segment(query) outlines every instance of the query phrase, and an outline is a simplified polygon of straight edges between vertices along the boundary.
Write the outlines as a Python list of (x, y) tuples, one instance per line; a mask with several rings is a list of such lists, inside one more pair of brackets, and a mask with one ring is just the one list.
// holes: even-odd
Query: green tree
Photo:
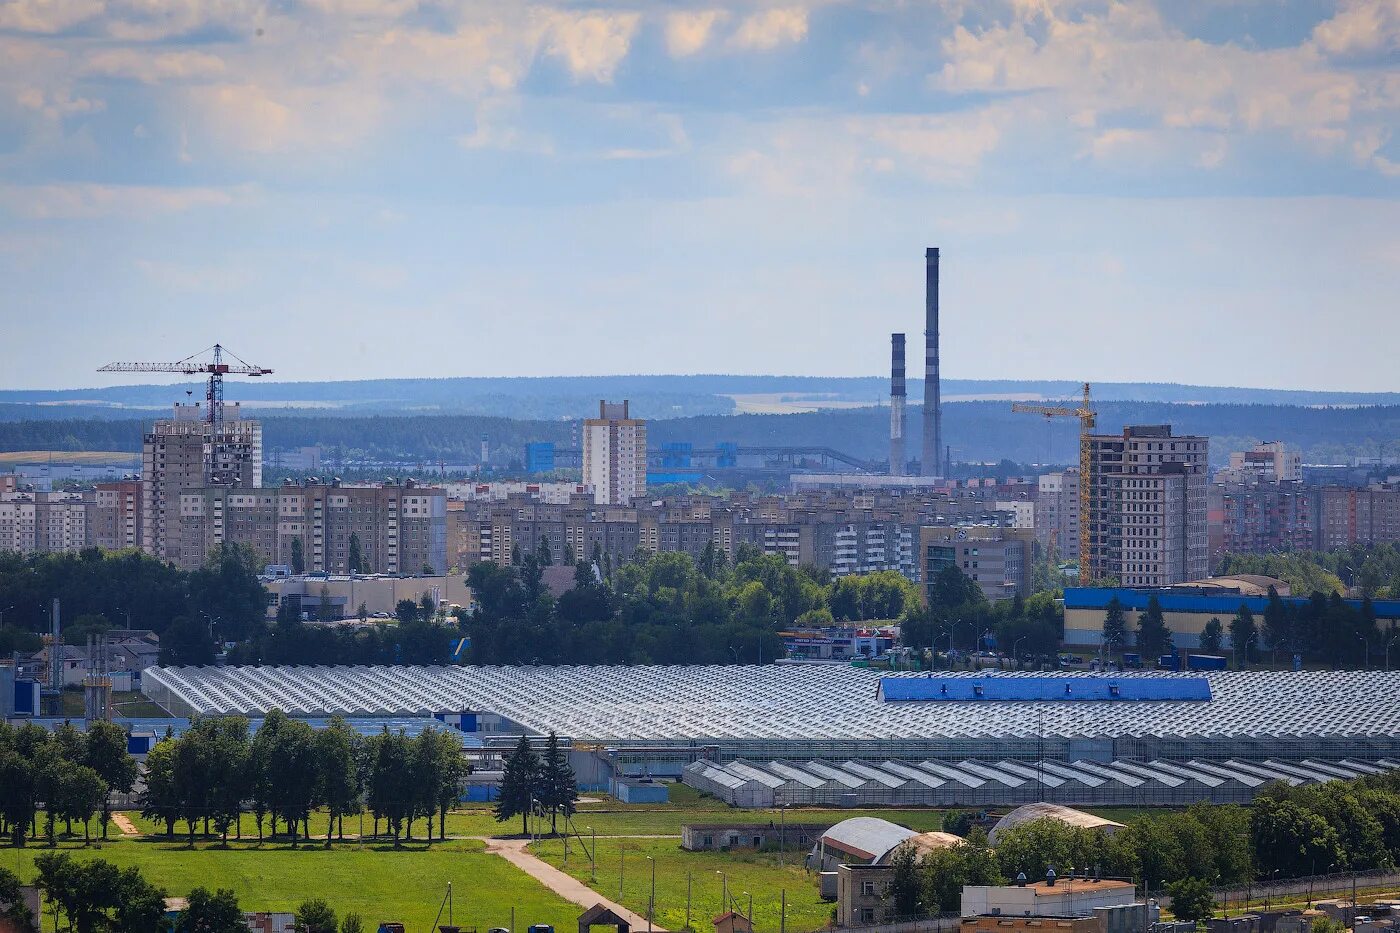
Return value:
[(1257, 630), (1252, 611), (1242, 602), (1229, 626), (1232, 647), (1237, 659), (1237, 665), (1241, 670), (1249, 663), (1257, 641)]
[(889, 895), (893, 902), (894, 912), (897, 918), (912, 918), (921, 914), (923, 892), (919, 870), (917, 852), (914, 846), (905, 844), (898, 847), (889, 862), (893, 870), (889, 888)]
[(10, 830), (11, 844), (17, 849), (25, 846), (27, 829), (34, 820), (38, 809), (38, 792), (33, 763), (17, 751), (0, 746), (0, 817)]
[(363, 558), (361, 544), (357, 534), (352, 533), (348, 543), (348, 547), (347, 568), (349, 573), (354, 574), (362, 572), (363, 568)]
[(1205, 625), (1202, 630), (1199, 641), (1200, 649), (1210, 654), (1216, 654), (1220, 652), (1223, 641), (1223, 627), (1219, 617), (1212, 617)]
[(147, 754), (145, 787), (140, 796), (142, 817), (165, 824), (167, 837), (173, 837), (176, 821), (180, 815), (179, 799), (176, 791), (174, 767), (176, 742), (168, 737), (153, 746)]
[(147, 881), (134, 866), (122, 871), (117, 881), (116, 905), (110, 928), (111, 933), (166, 933), (171, 927), (166, 915), (165, 891)]
[(329, 820), (325, 846), (330, 848), (333, 835), (343, 834), (343, 817), (360, 811), (360, 791), (358, 761), (359, 736), (340, 716), (332, 718), (326, 728), (316, 733), (314, 742), (318, 784), (316, 796), (327, 808)]
[(160, 664), (170, 666), (205, 666), (214, 664), (216, 657), (216, 646), (209, 625), (188, 616), (179, 616), (171, 621), (165, 632), (161, 636), (159, 660)]
[(120, 727), (108, 721), (98, 720), (89, 724), (87, 734), (85, 763), (99, 775), (105, 784), (108, 793), (103, 795), (101, 813), (102, 839), (107, 839), (110, 817), (110, 795), (114, 793), (129, 794), (133, 787), (138, 773), (136, 761), (128, 752), (126, 732)]
[(1171, 900), (1171, 912), (1178, 920), (1197, 921), (1211, 918), (1214, 910), (1214, 902), (1210, 884), (1204, 879), (1188, 877), (1169, 883), (1166, 887), (1166, 891)]
[(515, 816), (522, 817), (522, 834), (528, 833), (528, 817), (531, 810), (540, 771), (540, 763), (526, 736), (521, 735), (515, 749), (507, 758), (504, 765), (495, 812), (496, 821), (504, 822)]
[(22, 889), (22, 884), (18, 876), (4, 868), (0, 868), (0, 920), (9, 921), (17, 930), (28, 930), (34, 927), (35, 920), (25, 900)]
[(301, 575), (305, 573), (304, 547), (301, 536), (292, 537), (290, 561), (292, 573), (297, 575)]
[(294, 928), (297, 933), (337, 933), (337, 919), (334, 911), (324, 899), (317, 898), (303, 902), (297, 909), (295, 913)]
[(1144, 662), (1166, 654), (1173, 648), (1173, 634), (1166, 625), (1162, 609), (1158, 598), (1154, 595), (1149, 598), (1148, 605), (1138, 617), (1137, 645)]
[(1346, 864), (1346, 856), (1337, 832), (1324, 817), (1288, 800), (1280, 800), (1269, 794), (1263, 794), (1255, 802), (1252, 823), (1252, 838), (1255, 863), (1262, 875), (1278, 873), (1286, 878), (1333, 871)]
[(340, 933), (364, 933), (364, 927), (362, 919), (357, 913), (349, 913), (343, 918), (340, 928)]
[(188, 896), (188, 906), (181, 914), (179, 933), (246, 933), (248, 928), (236, 895), (232, 890), (222, 888), (212, 892), (201, 886), (193, 889)]
[(545, 752), (542, 760), (536, 796), (540, 803), (550, 811), (551, 833), (557, 832), (557, 817), (561, 812), (567, 818), (573, 814), (578, 796), (576, 777), (566, 755), (560, 747), (556, 733), (552, 731), (548, 734)]
[(1106, 653), (1111, 654), (1115, 651), (1119, 651), (1126, 642), (1127, 628), (1123, 607), (1118, 597), (1114, 595), (1108, 603), (1102, 630), (1102, 637)]
[(323, 584), (320, 590), (317, 608), (317, 618), (319, 622), (328, 624), (337, 621), (337, 615), (331, 597), (328, 586)]
[(96, 771), (84, 765), (64, 762), (59, 769), (53, 796), (47, 803), (56, 815), (70, 824), (74, 821), (82, 822), (85, 841), (89, 838), (88, 833), (90, 821), (94, 813), (103, 806), (103, 801), (106, 796), (106, 785)]

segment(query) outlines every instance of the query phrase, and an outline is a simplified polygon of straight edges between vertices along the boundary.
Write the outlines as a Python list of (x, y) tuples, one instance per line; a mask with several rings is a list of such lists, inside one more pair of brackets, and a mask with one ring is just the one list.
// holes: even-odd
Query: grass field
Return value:
[(688, 852), (680, 849), (677, 840), (599, 839), (597, 845), (597, 880), (593, 883), (589, 859), (576, 843), (571, 844), (569, 865), (564, 865), (562, 840), (545, 840), (531, 848), (538, 856), (587, 884), (606, 897), (618, 901), (620, 880), (623, 905), (646, 917), (651, 888), (651, 857), (655, 864), (656, 890), (655, 924), (669, 930), (681, 930), (686, 923), (687, 879), (690, 883), (691, 927), (709, 930), (710, 920), (722, 912), (722, 891), (726, 883), (717, 872), (724, 872), (732, 906), (747, 914), (750, 893), (756, 929), (779, 930), (783, 891), (787, 896), (786, 928), (794, 933), (809, 933), (830, 922), (832, 906), (819, 899), (816, 876), (802, 868), (802, 854), (788, 852), (785, 865), (780, 866), (778, 853), (732, 852)]
[[(453, 883), (455, 923), (470, 928), (510, 927), (511, 907), (515, 907), (517, 930), (534, 923), (548, 923), (563, 931), (574, 928), (579, 909), (553, 894), (502, 859), (485, 853), (480, 842), (464, 841), (398, 850), (348, 844), (334, 848), (238, 845), (223, 849), (204, 844), (193, 850), (163, 841), (125, 840), (95, 848), (63, 848), (79, 859), (101, 857), (121, 867), (138, 866), (143, 875), (173, 896), (184, 896), (195, 886), (232, 888), (245, 909), (289, 910), (310, 897), (324, 897), (340, 915), (359, 912), (369, 930), (385, 919), (399, 921), (415, 932), (431, 928), (448, 882)], [(0, 848), (0, 864), (28, 880), (33, 876), (33, 858), (48, 850), (40, 844), (23, 849)]]

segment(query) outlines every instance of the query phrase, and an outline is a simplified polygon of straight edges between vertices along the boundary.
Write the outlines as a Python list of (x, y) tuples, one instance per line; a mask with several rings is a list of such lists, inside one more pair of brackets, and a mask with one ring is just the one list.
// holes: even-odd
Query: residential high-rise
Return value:
[(1302, 481), (1301, 455), (1298, 450), (1278, 441), (1260, 443), (1249, 450), (1231, 452), (1229, 456), (1229, 468), (1216, 477), (1222, 482), (1262, 482), (1279, 481), (1283, 482)]
[(1314, 547), (1320, 549), (1335, 549), (1355, 544), (1370, 545), (1400, 542), (1400, 485), (1375, 484), (1366, 488), (1335, 486), (1318, 487), (1313, 491), (1315, 524)]
[(645, 494), (647, 459), (647, 432), (645, 420), (630, 418), (628, 400), (618, 403), (599, 401), (599, 418), (585, 420), (583, 431), (583, 483), (593, 488), (595, 503), (602, 505), (626, 505)]
[(1035, 517), (1035, 525), (1038, 539), (1053, 555), (1056, 560), (1077, 561), (1079, 557), (1079, 523), (1080, 519), (1079, 474), (1078, 469), (1068, 469), (1061, 472), (1046, 474), (1039, 477)]
[(1089, 437), (1093, 484), (1090, 491), (1089, 537), (1090, 541), (1089, 568), (1093, 579), (1113, 578), (1125, 586), (1161, 586), (1203, 578), (1208, 574), (1207, 501), (1208, 437), (1173, 436), (1170, 425), (1126, 427), (1120, 435), (1093, 435)]
[(144, 542), (142, 519), (142, 485), (139, 480), (129, 479), (113, 482), (97, 483), (89, 519), (90, 538), (95, 546), (108, 550), (118, 550), (142, 547)]
[(240, 418), (238, 403), (224, 403), (222, 420), (216, 424), (208, 421), (199, 405), (175, 405), (172, 419), (157, 420), (143, 442), (142, 503), (141, 524), (146, 537), (142, 548), (160, 559), (175, 560), (183, 549), (178, 539), (180, 496), (185, 490), (210, 486), (255, 488), (262, 485), (262, 438), (260, 421)]

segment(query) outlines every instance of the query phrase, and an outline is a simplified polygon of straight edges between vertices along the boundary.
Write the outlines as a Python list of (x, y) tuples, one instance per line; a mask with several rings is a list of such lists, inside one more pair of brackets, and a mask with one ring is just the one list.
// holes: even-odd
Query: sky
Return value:
[(869, 0), (862, 2), (539, 3), (532, 0), (0, 0), (0, 388), (74, 387), (132, 381), (93, 371), (108, 360), (176, 360), (218, 341), (284, 379), (712, 372), (879, 376), (887, 371), (889, 332), (922, 330), (924, 247), (942, 248), (943, 373), (957, 378), (1053, 378), (1360, 390), (1400, 389), (1400, 0), (1126, 0)]

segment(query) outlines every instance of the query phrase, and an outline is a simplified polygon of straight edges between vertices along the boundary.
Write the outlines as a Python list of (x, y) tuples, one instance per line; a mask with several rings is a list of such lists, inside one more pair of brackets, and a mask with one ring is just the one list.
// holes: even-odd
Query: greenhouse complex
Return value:
[(1270, 781), (1299, 785), (1400, 769), (1400, 706), (1386, 700), (1400, 693), (1400, 672), (1255, 672), (1079, 674), (891, 674), (844, 666), (460, 667), (337, 667), (149, 668), (142, 675), (143, 692), (175, 715), (262, 715), (275, 708), (299, 717), (432, 717), (462, 730), (466, 743), (498, 746), (517, 735), (556, 733), (570, 741), (579, 776), (675, 778), (739, 806), (1012, 805), (1035, 801), (1104, 806), (1248, 801)]

